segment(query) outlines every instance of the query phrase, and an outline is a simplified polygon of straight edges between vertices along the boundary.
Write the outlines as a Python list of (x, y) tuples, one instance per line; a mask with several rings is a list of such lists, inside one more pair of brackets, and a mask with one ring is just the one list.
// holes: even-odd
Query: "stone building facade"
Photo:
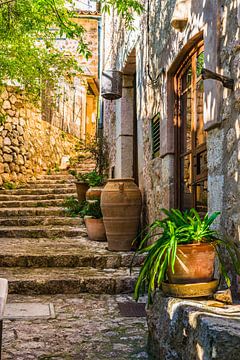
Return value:
[[(186, 0), (144, 0), (145, 11), (136, 21), (135, 30), (126, 31), (125, 24), (114, 12), (104, 16), (104, 32), (105, 36), (103, 70), (116, 69), (123, 73), (122, 99), (111, 102), (104, 99), (104, 121), (105, 133), (110, 143), (110, 177), (134, 177), (142, 190), (145, 206), (144, 221), (150, 222), (160, 215), (160, 209), (174, 207), (187, 208), (193, 206), (202, 211), (221, 211), (218, 226), (222, 234), (238, 242), (240, 238), (240, 116), (240, 5), (239, 0), (218, 0), (208, 1)], [(203, 81), (201, 73), (203, 68), (232, 80), (227, 85), (206, 73)]]
[(67, 79), (59, 79), (57, 94), (50, 90), (43, 96), (42, 107), (43, 119), (47, 121), (58, 128), (84, 140), (87, 133), (90, 137), (95, 135), (97, 122), (98, 108), (98, 98), (99, 92), (98, 85), (99, 63), (99, 40), (100, 36), (99, 29), (99, 24), (101, 17), (97, 11), (87, 11), (78, 10), (78, 15), (72, 20), (85, 28), (85, 40), (91, 53), (91, 57), (87, 60), (78, 54), (78, 41), (69, 39), (62, 37), (56, 39), (56, 46), (67, 55), (74, 55), (78, 62), (82, 70), (82, 74)]

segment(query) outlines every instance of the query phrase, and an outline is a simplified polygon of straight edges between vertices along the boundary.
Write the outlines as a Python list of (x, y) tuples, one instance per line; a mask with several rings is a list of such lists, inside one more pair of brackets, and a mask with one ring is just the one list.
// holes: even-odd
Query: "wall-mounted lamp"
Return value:
[(181, 32), (185, 29), (189, 20), (189, 17), (191, 2), (190, 0), (177, 0), (175, 6), (173, 14), (171, 21), (171, 26), (175, 29)]
[(102, 86), (101, 93), (102, 97), (108, 100), (116, 100), (121, 98), (122, 96), (122, 72), (115, 70), (104, 70), (102, 74)]

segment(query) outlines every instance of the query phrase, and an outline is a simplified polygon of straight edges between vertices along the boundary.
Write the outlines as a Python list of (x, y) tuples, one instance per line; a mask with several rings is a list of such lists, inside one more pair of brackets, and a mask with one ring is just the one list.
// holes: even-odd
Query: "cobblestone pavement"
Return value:
[(147, 327), (145, 318), (130, 318), (122, 317), (119, 312), (117, 302), (121, 302), (132, 300), (131, 296), (125, 295), (109, 296), (111, 295), (96, 295), (82, 294), (78, 296), (68, 296), (64, 295), (31, 297), (15, 295), (11, 295), (7, 298), (9, 303), (19, 302), (52, 303), (55, 309), (56, 318), (52, 319), (20, 320), (5, 320), (3, 332), (3, 349), (2, 360), (14, 359), (15, 360), (28, 360), (32, 359), (45, 360), (58, 360), (62, 359), (71, 360), (108, 360), (113, 358), (117, 360), (148, 359), (146, 351)]

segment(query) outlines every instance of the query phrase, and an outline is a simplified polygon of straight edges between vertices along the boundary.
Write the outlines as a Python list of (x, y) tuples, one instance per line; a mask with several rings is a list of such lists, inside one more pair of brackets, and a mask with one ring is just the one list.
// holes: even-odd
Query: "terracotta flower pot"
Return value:
[(89, 188), (88, 184), (87, 184), (83, 182), (75, 182), (76, 186), (78, 201), (81, 202), (86, 200), (86, 193)]
[(140, 190), (139, 189), (132, 179), (110, 179), (102, 191), (101, 200), (101, 206), (108, 243), (109, 250), (116, 251), (127, 251), (131, 250), (133, 240), (136, 238), (140, 219), (142, 199)]
[(86, 200), (100, 200), (102, 191), (104, 187), (102, 186), (97, 186), (95, 187), (91, 187), (87, 190), (86, 195)]
[(106, 233), (103, 221), (103, 219), (97, 219), (89, 217), (85, 216), (87, 217), (84, 217), (85, 224), (86, 226), (89, 239), (95, 241), (106, 241)]
[(198, 244), (179, 245), (177, 249), (177, 255), (174, 270), (174, 275), (169, 267), (167, 274), (170, 283), (177, 284), (202, 283), (209, 282), (213, 280), (214, 270), (214, 266), (215, 258), (216, 254), (214, 246), (210, 243), (196, 243)]

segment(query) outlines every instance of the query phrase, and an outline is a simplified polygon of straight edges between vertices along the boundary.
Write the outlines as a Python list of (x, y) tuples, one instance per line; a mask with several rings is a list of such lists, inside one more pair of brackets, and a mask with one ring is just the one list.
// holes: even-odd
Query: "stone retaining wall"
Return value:
[(77, 138), (64, 132), (56, 127), (42, 120), (41, 112), (29, 104), (17, 88), (9, 87), (2, 92), (0, 99), (1, 116), (0, 121), (0, 186), (5, 182), (13, 181), (14, 182), (24, 182), (36, 175), (59, 166), (64, 155), (74, 156), (74, 148), (78, 140)]
[(240, 306), (231, 306), (224, 308), (216, 308), (208, 306), (206, 301), (202, 301), (186, 300), (163, 297), (160, 293), (156, 293), (153, 304), (148, 311), (148, 322), (149, 332), (148, 347), (152, 359), (160, 360), (208, 360), (212, 359), (221, 360), (239, 360), (240, 356)]

